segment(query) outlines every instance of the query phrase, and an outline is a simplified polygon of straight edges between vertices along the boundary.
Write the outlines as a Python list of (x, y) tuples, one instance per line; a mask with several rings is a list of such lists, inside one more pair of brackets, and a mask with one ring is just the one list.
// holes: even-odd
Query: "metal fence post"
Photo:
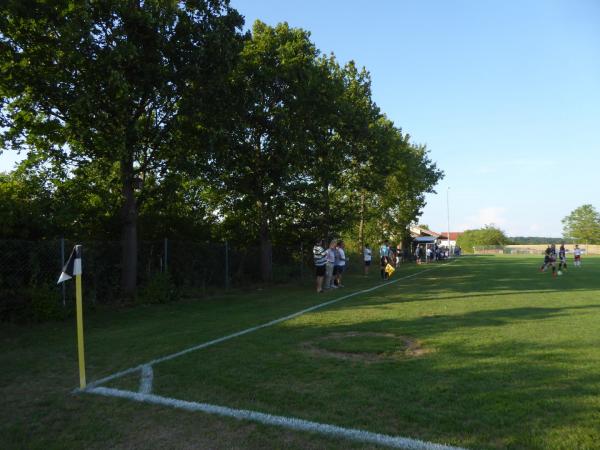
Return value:
[(164, 269), (164, 273), (167, 273), (168, 265), (168, 238), (165, 237), (164, 240), (164, 263), (163, 267)]
[[(61, 265), (60, 270), (61, 268), (61, 271), (64, 266), (65, 262), (65, 239), (61, 237), (60, 241), (61, 257)], [(66, 307), (66, 288), (65, 283), (61, 283), (62, 287), (62, 299), (63, 307)]]
[(229, 287), (229, 249), (228, 242), (226, 239), (224, 244), (225, 248), (225, 288), (228, 289)]

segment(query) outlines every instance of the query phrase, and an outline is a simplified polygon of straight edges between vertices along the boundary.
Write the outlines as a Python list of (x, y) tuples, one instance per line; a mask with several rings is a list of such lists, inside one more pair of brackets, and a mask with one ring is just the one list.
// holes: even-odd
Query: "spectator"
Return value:
[(324, 278), (326, 271), (327, 253), (324, 247), (326, 242), (322, 239), (317, 242), (313, 248), (313, 254), (314, 262), (316, 270), (316, 287), (317, 293), (323, 293), (323, 284)]
[(385, 269), (389, 261), (387, 256), (385, 255), (384, 255), (380, 257), (380, 273), (382, 280), (386, 280), (388, 279), (388, 275)]
[(333, 279), (334, 274), (335, 260), (335, 251), (336, 241), (332, 240), (326, 252), (326, 264), (325, 285), (325, 289), (329, 289), (338, 287), (333, 284), (334, 277)]
[(396, 250), (396, 267), (402, 263), (404, 259), (403, 252), (403, 250), (401, 244), (398, 244)]
[(388, 256), (388, 263), (393, 266), (395, 266), (396, 262), (396, 255), (395, 250), (393, 246), (389, 246), (388, 249), (387, 258)]
[(386, 256), (387, 258), (388, 252), (388, 240), (385, 240), (381, 246), (379, 250), (380, 257)]
[(415, 254), (416, 262), (417, 264), (421, 264), (422, 253), (422, 249), (420, 245), (417, 244), (416, 248), (415, 249)]
[(336, 283), (338, 287), (343, 287), (342, 282), (342, 275), (346, 267), (346, 263), (347, 261), (345, 253), (345, 246), (342, 240), (340, 240), (337, 245), (337, 252), (338, 258), (336, 261), (336, 269), (334, 269), (336, 274)]
[(364, 275), (367, 276), (369, 272), (369, 269), (371, 264), (372, 256), (372, 252), (370, 248), (370, 246), (367, 242), (363, 250), (364, 270)]

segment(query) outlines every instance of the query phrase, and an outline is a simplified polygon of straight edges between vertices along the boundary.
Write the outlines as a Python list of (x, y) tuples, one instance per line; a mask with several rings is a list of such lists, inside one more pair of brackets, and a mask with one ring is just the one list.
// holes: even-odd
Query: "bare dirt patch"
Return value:
[[(416, 339), (409, 337), (395, 335), (391, 333), (363, 332), (346, 332), (344, 333), (332, 333), (326, 336), (316, 339), (304, 342), (301, 345), (304, 351), (316, 357), (329, 357), (338, 359), (371, 363), (410, 358), (420, 357), (432, 351), (422, 347), (421, 343)], [(392, 341), (392, 349), (379, 351), (373, 350), (369, 351), (357, 350), (336, 350), (329, 348), (324, 348), (329, 342), (361, 337), (368, 338), (386, 338)]]

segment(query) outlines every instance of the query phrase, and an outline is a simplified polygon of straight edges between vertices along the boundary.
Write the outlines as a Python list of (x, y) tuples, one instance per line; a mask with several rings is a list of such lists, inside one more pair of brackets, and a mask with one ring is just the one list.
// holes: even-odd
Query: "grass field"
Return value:
[[(536, 270), (542, 258), (522, 256), (466, 257), (444, 266), (404, 266), (393, 276), (400, 281), (334, 303), (298, 317), (153, 365), (152, 395), (252, 411), (468, 448), (600, 449), (600, 258), (586, 258), (581, 269), (572, 268), (558, 279)], [(0, 448), (176, 448), (266, 448), (311, 449), (380, 448), (372, 444), (208, 414), (85, 393), (71, 394), (78, 382), (74, 324), (61, 322), (28, 327), (2, 325), (0, 371)], [(211, 300), (92, 313), (86, 319), (88, 379), (95, 380), (208, 341), (291, 314), (314, 305), (379, 285), (377, 272), (368, 277), (348, 277), (345, 288), (317, 296), (309, 286), (278, 287), (250, 292), (234, 292)], [(139, 391), (140, 375), (138, 371), (102, 384), (121, 391)]]

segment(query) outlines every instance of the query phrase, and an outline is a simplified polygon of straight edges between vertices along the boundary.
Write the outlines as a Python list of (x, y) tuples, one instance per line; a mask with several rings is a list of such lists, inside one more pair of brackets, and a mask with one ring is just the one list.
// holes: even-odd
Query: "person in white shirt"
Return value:
[(369, 272), (370, 264), (371, 266), (372, 254), (372, 249), (371, 251), (370, 246), (367, 242), (363, 250), (364, 264), (364, 275), (367, 276)]
[(336, 283), (337, 287), (343, 287), (342, 282), (342, 275), (346, 267), (346, 257), (344, 249), (345, 248), (344, 244), (342, 240), (339, 240), (337, 246), (337, 250), (339, 254), (339, 258), (336, 262), (335, 272), (336, 276)]
[(581, 250), (578, 245), (575, 245), (575, 247), (573, 251), (574, 257), (574, 263), (575, 267), (580, 267), (581, 265)]
[(324, 288), (327, 289), (335, 288), (338, 287), (334, 285), (333, 282), (334, 277), (333, 276), (335, 261), (335, 251), (336, 241), (332, 240), (326, 252), (326, 267)]

